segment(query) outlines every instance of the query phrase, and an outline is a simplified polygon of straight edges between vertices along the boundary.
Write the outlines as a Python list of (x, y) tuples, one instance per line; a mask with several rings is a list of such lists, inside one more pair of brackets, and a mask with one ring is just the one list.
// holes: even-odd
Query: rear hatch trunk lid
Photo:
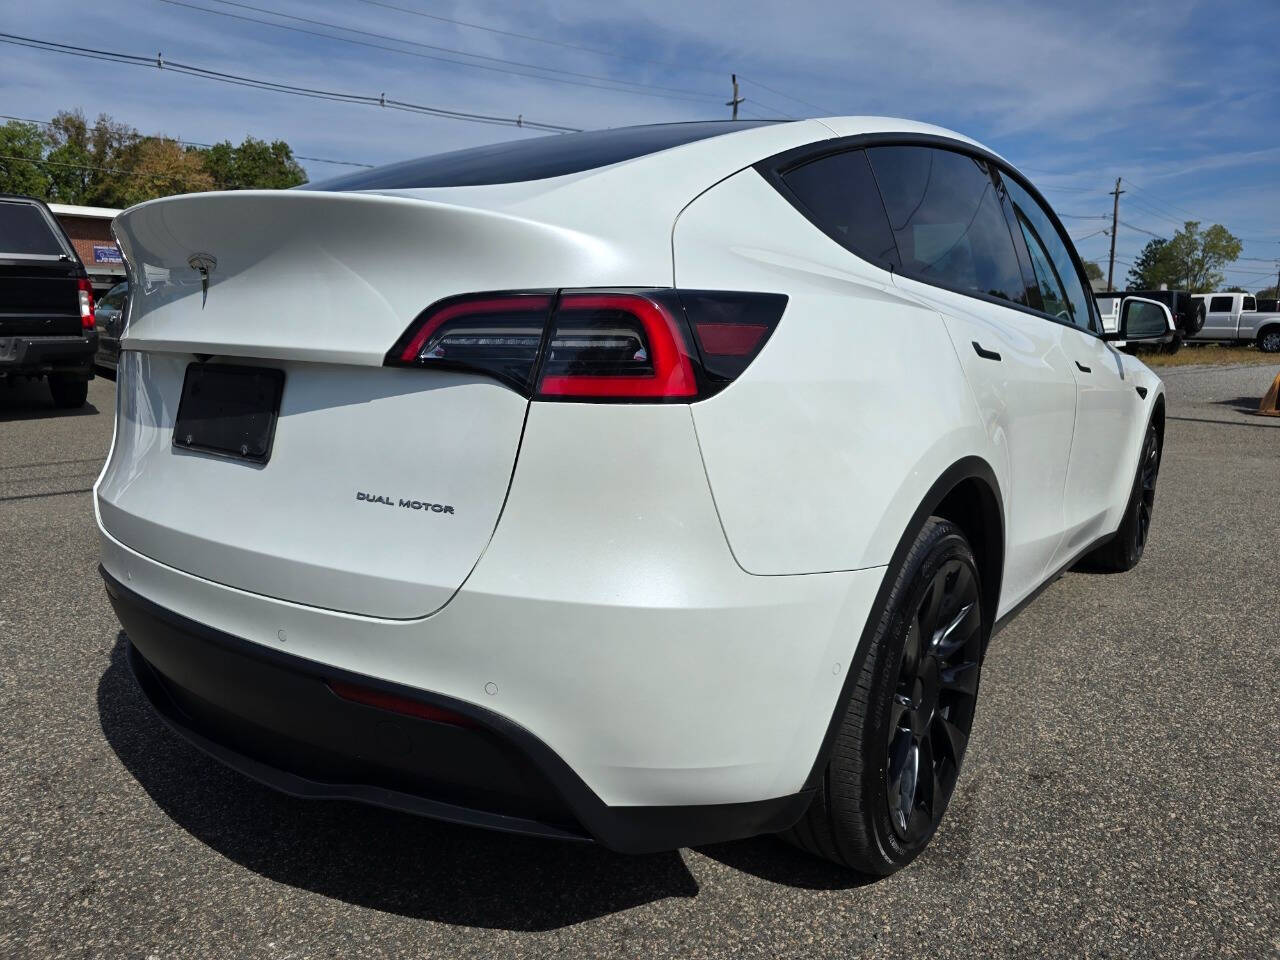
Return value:
[[(463, 583), (488, 543), (502, 509), (520, 443), (528, 400), (495, 380), (462, 372), (385, 368), (385, 354), (420, 310), (445, 296), (493, 287), (494, 259), (512, 288), (545, 284), (545, 264), (564, 263), (571, 253), (548, 227), (488, 212), (386, 196), (280, 192), (188, 196), (146, 204), (122, 214), (115, 226), (131, 270), (131, 308), (121, 345), (117, 437), (98, 491), (99, 516), (106, 533), (147, 557), (217, 583), (298, 603), (369, 616), (402, 619), (424, 616), (441, 607)], [(283, 372), (284, 381), (270, 454), (265, 463), (175, 445), (174, 425), (190, 366), (262, 366)], [(188, 262), (202, 256), (207, 279)]]

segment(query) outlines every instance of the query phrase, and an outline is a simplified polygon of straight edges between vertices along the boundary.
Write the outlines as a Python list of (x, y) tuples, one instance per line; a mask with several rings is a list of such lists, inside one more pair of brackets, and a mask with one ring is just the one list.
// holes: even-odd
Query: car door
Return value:
[(1076, 259), (1058, 222), (1014, 177), (1003, 178), (1018, 229), (1026, 245), (1043, 310), (1061, 330), (1062, 343), (1075, 383), (1075, 426), (1064, 490), (1065, 531), (1054, 562), (1060, 565), (1072, 559), (1099, 537), (1108, 534), (1114, 506), (1127, 498), (1133, 465), (1133, 424), (1141, 399), (1125, 378), (1121, 359), (1112, 346), (1101, 338), (1101, 322)]
[(1229, 295), (1222, 295), (1209, 298), (1205, 323), (1199, 338), (1204, 339), (1234, 339), (1236, 335), (1237, 317), (1235, 310), (1235, 298)]
[(1004, 454), (1006, 549), (1001, 609), (1017, 604), (1043, 581), (1064, 530), (1063, 493), (1075, 416), (1075, 382), (1061, 341), (1062, 328), (1027, 311), (1028, 286), (987, 162), (957, 151), (923, 146), (868, 147), (868, 152), (896, 241), (902, 269), (894, 271), (894, 283), (941, 313), (994, 445)]

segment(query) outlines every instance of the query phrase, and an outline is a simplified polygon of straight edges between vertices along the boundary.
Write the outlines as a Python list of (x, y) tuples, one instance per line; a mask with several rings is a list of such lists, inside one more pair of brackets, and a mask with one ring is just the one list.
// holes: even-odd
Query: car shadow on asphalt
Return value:
[(535, 931), (555, 929), (667, 898), (697, 896), (698, 886), (678, 853), (626, 857), (592, 845), (528, 838), (445, 824), (388, 810), (340, 801), (296, 799), (267, 788), (204, 755), (168, 728), (140, 693), (127, 663), (125, 635), (121, 631), (99, 684), (97, 697), (101, 729), (118, 758), (166, 816), (217, 853), (269, 879), (357, 905), (408, 917), (482, 928)]
[(43, 380), (20, 380), (13, 382), (0, 381), (0, 423), (22, 420), (30, 420), (98, 415), (100, 411), (89, 401), (81, 407), (72, 409), (59, 409), (54, 406), (46, 384)]

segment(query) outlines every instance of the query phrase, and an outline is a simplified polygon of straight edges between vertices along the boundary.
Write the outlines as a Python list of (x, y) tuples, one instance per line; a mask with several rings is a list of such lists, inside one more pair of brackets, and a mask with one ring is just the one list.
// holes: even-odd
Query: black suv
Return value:
[(43, 202), (29, 197), (0, 195), (0, 379), (46, 377), (56, 407), (73, 408), (83, 405), (87, 396), (87, 381), (93, 377), (93, 362), (97, 344), (92, 289), (84, 269), (63, 229)]

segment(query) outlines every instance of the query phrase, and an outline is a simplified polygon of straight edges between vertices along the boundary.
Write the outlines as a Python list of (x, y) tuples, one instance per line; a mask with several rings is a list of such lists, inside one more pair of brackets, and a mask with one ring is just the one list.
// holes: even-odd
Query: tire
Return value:
[(870, 639), (818, 790), (801, 820), (781, 836), (802, 849), (863, 873), (886, 876), (911, 862), (924, 849), (935, 832), (954, 790), (971, 730), (987, 628), (982, 609), (979, 574), (970, 545), (957, 525), (932, 516), (913, 544), (895, 577), (885, 610)]
[(1259, 333), (1256, 342), (1259, 349), (1264, 352), (1271, 353), (1276, 353), (1280, 352), (1280, 326), (1272, 326), (1265, 329)]
[(1080, 564), (1083, 568), (1100, 572), (1124, 572), (1134, 568), (1143, 556), (1149, 531), (1161, 454), (1158, 432), (1154, 423), (1148, 423), (1138, 465), (1123, 519), (1114, 538), (1088, 555)]
[(1184, 341), (1181, 335), (1175, 335), (1169, 343), (1163, 344), (1160, 352), (1169, 355), (1177, 354), (1183, 345)]
[(73, 379), (62, 376), (55, 375), (48, 378), (48, 385), (55, 407), (62, 409), (75, 409), (83, 406), (87, 399), (88, 381), (83, 379)]
[(1183, 335), (1187, 337), (1192, 337), (1198, 334), (1203, 328), (1207, 314), (1205, 305), (1203, 301), (1195, 301), (1195, 305), (1189, 312), (1189, 318)]

